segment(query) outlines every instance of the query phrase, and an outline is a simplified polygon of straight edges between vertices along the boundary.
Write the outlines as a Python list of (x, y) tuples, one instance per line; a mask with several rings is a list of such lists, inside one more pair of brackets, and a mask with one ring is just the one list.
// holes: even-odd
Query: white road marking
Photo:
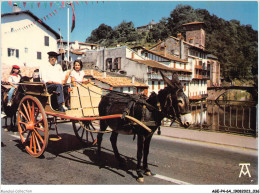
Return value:
[(20, 136), (16, 135), (9, 135), (18, 139), (20, 139)]
[(157, 174), (152, 176), (159, 179), (165, 180), (169, 182), (170, 182), (181, 185), (191, 185), (191, 183), (189, 183), (175, 179), (161, 175)]

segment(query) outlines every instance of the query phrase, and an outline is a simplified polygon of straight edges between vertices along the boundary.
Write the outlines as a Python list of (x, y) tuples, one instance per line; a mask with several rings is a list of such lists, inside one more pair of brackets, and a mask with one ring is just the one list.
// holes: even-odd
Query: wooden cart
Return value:
[[(25, 94), (20, 103), (18, 109), (17, 121), (18, 123), (18, 129), (22, 143), (29, 154), (34, 157), (38, 157), (43, 154), (48, 144), (48, 140), (58, 140), (62, 138), (58, 135), (57, 125), (58, 123), (72, 122), (74, 132), (77, 138), (84, 143), (94, 143), (95, 139), (91, 133), (101, 133), (101, 131), (96, 130), (92, 122), (104, 119), (122, 118), (122, 114), (102, 116), (99, 116), (98, 110), (98, 106), (102, 96), (104, 94), (104, 90), (91, 82), (79, 85), (78, 87), (72, 87), (72, 91), (70, 93), (70, 101), (71, 109), (64, 112), (60, 112), (53, 109), (54, 103), (53, 96), (59, 94), (49, 94), (46, 85), (40, 82), (28, 82), (26, 83), (21, 83), (23, 89)], [(151, 131), (151, 129), (149, 128), (140, 121), (130, 116), (126, 115), (126, 118), (131, 120), (133, 123), (138, 124), (145, 128), (146, 130)], [(56, 132), (55, 139), (49, 135), (49, 130), (53, 124)], [(112, 132), (110, 131), (104, 131), (102, 133)]]

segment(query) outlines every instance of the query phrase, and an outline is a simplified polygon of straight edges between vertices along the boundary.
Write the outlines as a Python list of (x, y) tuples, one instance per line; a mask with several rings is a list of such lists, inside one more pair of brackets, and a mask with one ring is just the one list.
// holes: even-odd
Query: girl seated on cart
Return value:
[(21, 79), (20, 68), (18, 65), (13, 65), (11, 70), (10, 75), (8, 79), (9, 84), (12, 86), (8, 93), (8, 102), (7, 106), (11, 106), (12, 104), (12, 97), (15, 90), (18, 86), (17, 87), (17, 83), (19, 83)]
[[(72, 71), (68, 70), (65, 76), (64, 84), (66, 84), (69, 82), (66, 80), (70, 80), (70, 81), (72, 85), (72, 87), (77, 87), (78, 83), (76, 82), (81, 82), (82, 84), (83, 80), (84, 76), (85, 76), (85, 72), (82, 70), (83, 66), (82, 60), (78, 59), (74, 61), (73, 65), (73, 69)], [(70, 96), (69, 94), (64, 96), (68, 96), (68, 98), (66, 98), (65, 102), (68, 102), (66, 103), (68, 108), (70, 109), (69, 96)], [(70, 90), (69, 88), (68, 90)], [(66, 92), (66, 89), (65, 90)]]
[(82, 61), (78, 59), (76, 60), (75, 60), (73, 65), (73, 69), (70, 76), (71, 77), (71, 81), (73, 85), (73, 86), (77, 86), (77, 83), (75, 82), (82, 82), (85, 75), (85, 72), (82, 70), (83, 66)]

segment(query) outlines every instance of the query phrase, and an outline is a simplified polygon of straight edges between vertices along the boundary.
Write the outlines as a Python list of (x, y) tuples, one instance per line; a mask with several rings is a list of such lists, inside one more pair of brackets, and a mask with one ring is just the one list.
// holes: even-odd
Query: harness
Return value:
[[(141, 105), (142, 107), (142, 118), (141, 122), (145, 124), (156, 126), (157, 126), (155, 122), (153, 121), (144, 121), (145, 111), (146, 107), (149, 111), (156, 111), (162, 114), (163, 117), (167, 117), (173, 120), (173, 122), (181, 123), (181, 121), (177, 113), (176, 107), (173, 106), (172, 98), (172, 94), (170, 93), (167, 94), (166, 99), (164, 105), (163, 105), (158, 101), (156, 106), (150, 105), (142, 95), (132, 95), (119, 92), (110, 90), (105, 88), (103, 88), (102, 89), (113, 93), (117, 95), (115, 96), (108, 96), (97, 93), (91, 90), (91, 92), (95, 93), (107, 98), (111, 98), (116, 102), (127, 103), (126, 107), (123, 112), (122, 115), (121, 119), (125, 120), (126, 115), (130, 115), (130, 111), (135, 109), (134, 108), (137, 103)], [(172, 110), (174, 115), (170, 115), (164, 111), (167, 107), (171, 109)], [(90, 89), (86, 87), (81, 83), (76, 81), (76, 82), (84, 88), (90, 90)], [(177, 87), (176, 94), (181, 88)], [(102, 87), (100, 87), (94, 84), (90, 83), (91, 84), (96, 86), (100, 88)], [(112, 102), (111, 107), (113, 104)]]

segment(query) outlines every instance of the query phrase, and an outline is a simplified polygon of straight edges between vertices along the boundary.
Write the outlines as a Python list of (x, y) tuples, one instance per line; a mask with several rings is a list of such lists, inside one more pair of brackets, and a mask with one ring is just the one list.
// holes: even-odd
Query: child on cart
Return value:
[(73, 85), (74, 86), (76, 87), (78, 85), (77, 82), (82, 82), (85, 75), (85, 72), (82, 70), (83, 66), (82, 61), (80, 59), (76, 59), (78, 60), (75, 60), (73, 65), (73, 69), (70, 76), (71, 77), (71, 81)]
[(12, 86), (8, 93), (8, 101), (7, 106), (11, 106), (12, 104), (12, 97), (14, 93), (15, 89), (19, 86), (17, 84), (20, 82), (21, 78), (20, 71), (20, 67), (17, 65), (13, 65), (11, 70), (10, 75), (8, 79), (9, 84)]

